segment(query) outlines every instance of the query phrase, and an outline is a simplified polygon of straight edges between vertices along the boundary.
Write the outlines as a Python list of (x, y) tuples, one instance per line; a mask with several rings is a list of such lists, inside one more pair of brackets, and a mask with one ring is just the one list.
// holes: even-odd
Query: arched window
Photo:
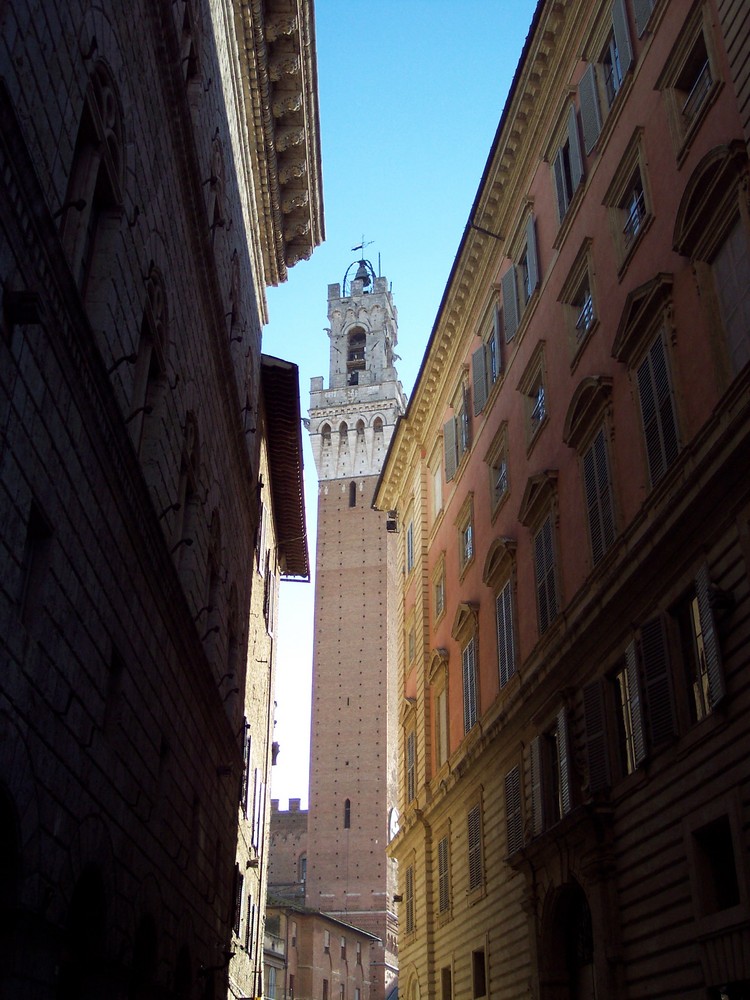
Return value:
[(346, 798), (344, 806), (344, 828), (349, 830), (351, 823), (351, 806), (350, 799)]
[(91, 74), (73, 156), (71, 172), (61, 217), (61, 236), (80, 292), (88, 307), (96, 293), (96, 257), (102, 249), (102, 242), (118, 228), (122, 201), (123, 164), (122, 160), (123, 142), (122, 115), (117, 89), (106, 63), (98, 61)]
[(383, 420), (379, 416), (374, 418), (373, 425), (373, 430), (376, 435), (383, 435)]
[(339, 428), (339, 432), (340, 440), (341, 444), (346, 444), (348, 437), (348, 427), (346, 422), (342, 422)]
[(356, 483), (352, 481), (349, 487), (349, 507), (352, 508), (356, 506), (357, 500), (357, 490)]
[(322, 442), (323, 446), (330, 445), (331, 441), (331, 428), (329, 424), (326, 423), (321, 426), (321, 434)]
[(355, 327), (349, 333), (347, 339), (347, 385), (355, 385), (359, 384), (359, 373), (365, 369), (365, 351), (366, 335), (364, 330), (360, 327)]
[(360, 419), (357, 422), (356, 426), (356, 430), (357, 438), (360, 439), (364, 438), (365, 426), (364, 421)]
[(148, 426), (156, 408), (162, 397), (166, 378), (167, 320), (166, 302), (162, 278), (158, 270), (152, 265), (146, 285), (147, 292), (142, 319), (135, 364), (134, 384), (130, 415), (128, 419), (134, 444), (140, 457), (144, 456)]

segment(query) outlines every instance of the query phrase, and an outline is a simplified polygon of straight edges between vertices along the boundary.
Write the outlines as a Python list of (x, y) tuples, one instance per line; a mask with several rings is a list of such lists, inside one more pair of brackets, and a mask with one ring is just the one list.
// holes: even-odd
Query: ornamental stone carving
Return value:
[(299, 159), (294, 161), (289, 162), (280, 168), (279, 173), (279, 177), (281, 184), (286, 185), (291, 181), (296, 179), (298, 180), (304, 177), (306, 173), (306, 164), (304, 160)]
[(305, 140), (305, 132), (304, 127), (293, 127), (281, 128), (277, 131), (275, 139), (275, 145), (278, 152), (283, 152), (290, 148), (303, 144)]
[(309, 220), (303, 220), (286, 228), (284, 232), (284, 237), (287, 242), (291, 242), (295, 239), (304, 237), (310, 232), (310, 224)]
[(268, 42), (275, 42), (279, 37), (286, 36), (290, 36), (297, 31), (297, 17), (293, 15), (284, 16), (279, 15), (269, 18), (266, 22), (266, 38)]
[(284, 214), (289, 214), (296, 209), (306, 207), (309, 202), (309, 192), (305, 190), (291, 196), (287, 197), (282, 200), (282, 210)]
[(275, 118), (281, 118), (286, 114), (298, 112), (302, 109), (302, 94), (298, 92), (288, 96), (279, 98), (273, 102), (272, 111)]
[(284, 76), (292, 76), (297, 75), (300, 71), (300, 60), (298, 56), (292, 55), (288, 55), (276, 59), (272, 59), (269, 65), (269, 75), (271, 80), (275, 82), (280, 80)]

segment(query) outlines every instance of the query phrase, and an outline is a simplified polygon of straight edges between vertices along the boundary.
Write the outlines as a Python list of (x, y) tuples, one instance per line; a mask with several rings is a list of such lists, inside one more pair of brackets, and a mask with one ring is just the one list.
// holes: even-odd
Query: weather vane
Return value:
[(371, 245), (375, 241), (365, 241), (364, 233), (362, 236), (361, 243), (355, 247), (351, 248), (351, 252), (355, 252), (359, 250), (364, 251), (365, 247)]

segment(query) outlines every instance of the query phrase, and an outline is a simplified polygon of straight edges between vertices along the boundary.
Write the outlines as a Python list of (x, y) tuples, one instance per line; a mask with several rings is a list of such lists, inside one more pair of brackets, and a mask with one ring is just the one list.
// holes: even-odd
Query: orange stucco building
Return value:
[(405, 415), (397, 426), (376, 493), (376, 507), (397, 512), (400, 534), (401, 830), (389, 849), (400, 865), (400, 989), (406, 997), (580, 998), (679, 997), (743, 1000), (750, 994), (750, 889), (746, 864), (750, 803), (747, 672), (750, 544), (750, 238), (746, 66), (749, 46), (743, 4), (656, 0), (540, 0)]

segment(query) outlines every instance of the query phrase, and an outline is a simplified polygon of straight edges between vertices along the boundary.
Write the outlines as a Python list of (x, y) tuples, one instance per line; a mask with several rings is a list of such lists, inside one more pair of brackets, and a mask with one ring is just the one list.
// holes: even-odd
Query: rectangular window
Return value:
[(340, 939), (340, 955), (341, 959), (346, 959), (346, 938), (342, 936)]
[(242, 916), (242, 906), (244, 891), (244, 877), (240, 872), (239, 865), (235, 863), (234, 876), (233, 913), (233, 932), (239, 936)]
[(530, 747), (530, 772), (532, 823), (533, 835), (538, 835), (570, 812), (572, 804), (571, 771), (567, 712), (564, 708), (559, 711), (554, 725), (544, 733), (532, 739)]
[(622, 215), (623, 223), (622, 227), (623, 237), (623, 245), (626, 252), (631, 248), (646, 219), (646, 204), (643, 183), (638, 169), (628, 183), (626, 192), (619, 205)]
[(571, 105), (568, 112), (566, 135), (554, 158), (552, 170), (557, 201), (559, 221), (563, 221), (571, 201), (583, 178), (583, 164), (578, 126), (578, 120), (575, 106)]
[(439, 913), (446, 913), (449, 909), (450, 905), (449, 868), (449, 847), (448, 836), (443, 836), (438, 843), (438, 909)]
[(474, 415), (480, 414), (484, 409), (491, 390), (501, 374), (501, 333), (502, 313), (497, 303), (493, 308), (491, 317), (482, 333), (483, 341), (481, 345), (472, 355), (472, 377), (474, 401)]
[(509, 491), (508, 446), (507, 422), (503, 422), (497, 432), (485, 456), (485, 461), (488, 465), (491, 508), (493, 516), (507, 496)]
[(438, 768), (448, 759), (449, 751), (448, 728), (447, 697), (446, 689), (442, 688), (435, 696), (436, 726), (436, 760)]
[(294, 974), (290, 974), (288, 979), (289, 987), (289, 1000), (295, 1000), (295, 978)]
[(253, 920), (254, 912), (252, 899), (252, 895), (250, 893), (247, 897), (246, 922), (245, 929), (245, 940), (244, 944), (245, 950), (249, 953), (251, 949), (252, 943)]
[(468, 892), (474, 891), (483, 884), (482, 844), (481, 839), (481, 814), (480, 807), (477, 803), (469, 812), (467, 817), (468, 833)]
[(405, 921), (405, 929), (407, 934), (413, 932), (415, 928), (414, 899), (414, 869), (412, 865), (406, 868), (405, 879), (405, 898), (404, 896), (406, 918)]
[(446, 481), (451, 481), (454, 477), (464, 455), (469, 449), (471, 445), (471, 428), (469, 390), (468, 385), (462, 385), (453, 403), (454, 414), (443, 426), (443, 440)]
[(441, 968), (441, 989), (440, 1000), (453, 1000), (452, 993), (452, 975), (450, 966)]
[(636, 369), (637, 383), (648, 464), (650, 482), (653, 487), (660, 481), (679, 453), (679, 443), (669, 369), (663, 335), (659, 334)]
[(727, 815), (721, 815), (711, 822), (693, 831), (694, 854), (696, 861), (696, 877), (701, 914), (707, 916), (735, 906), (740, 903), (740, 894), (731, 824)]
[(521, 808), (521, 793), (520, 770), (516, 765), (505, 777), (505, 801), (506, 821), (507, 853), (509, 857), (523, 846), (523, 828)]
[(407, 574), (410, 573), (414, 566), (414, 530), (413, 521), (410, 520), (407, 527), (406, 534), (406, 570)]
[(442, 483), (443, 474), (442, 473), (442, 464), (439, 460), (431, 472), (432, 490), (432, 512), (433, 520), (436, 519), (443, 508)]
[(479, 949), (472, 952), (472, 982), (473, 996), (474, 1000), (485, 997), (487, 993), (485, 953), (484, 949)]
[(416, 792), (416, 735), (414, 729), (407, 734), (406, 745), (406, 783), (407, 801), (411, 801), (415, 798)]
[(413, 621), (408, 625), (407, 638), (407, 651), (408, 663), (410, 664), (414, 661), (416, 653), (416, 629)]
[(589, 65), (579, 84), (579, 97), (585, 153), (590, 155), (599, 137), (605, 120), (622, 86), (625, 77), (633, 61), (633, 52), (628, 25), (628, 17), (624, 0), (614, 0), (605, 26), (607, 33), (597, 60)]
[(362, 958), (361, 949), (361, 942), (357, 941), (356, 944), (356, 965), (361, 965)]
[(515, 653), (513, 611), (512, 581), (508, 580), (496, 596), (495, 601), (496, 623), (500, 685), (502, 688), (515, 673)]
[(462, 575), (471, 561), (473, 560), (475, 549), (473, 530), (473, 494), (469, 494), (464, 502), (456, 520), (456, 524), (458, 531), (459, 559), (459, 568)]
[(526, 222), (526, 240), (516, 259), (517, 263), (512, 263), (510, 268), (501, 279), (505, 333), (505, 342), (510, 342), (515, 336), (527, 305), (539, 283), (540, 276), (534, 215), (530, 213)]
[(703, 566), (696, 577), (694, 585), (676, 606), (673, 613), (676, 618), (680, 634), (682, 655), (691, 718), (693, 722), (698, 722), (710, 715), (726, 693), (718, 639), (710, 599), (710, 584), (707, 567)]
[(571, 303), (575, 314), (575, 339), (578, 344), (584, 339), (592, 327), (595, 319), (594, 306), (590, 285), (588, 269)]
[(323, 979), (322, 984), (322, 1000), (329, 1000), (329, 983), (328, 979)]
[(711, 267), (718, 301), (720, 315), (726, 338), (732, 375), (738, 374), (750, 360), (750, 253), (746, 229), (741, 219), (737, 218), (711, 263)]
[(536, 585), (538, 619), (539, 635), (544, 634), (558, 614), (558, 602), (555, 575), (552, 522), (551, 515), (548, 515), (535, 535), (534, 542), (535, 577)]
[(597, 432), (591, 445), (584, 453), (582, 459), (585, 498), (593, 563), (598, 563), (604, 554), (614, 542), (615, 536), (614, 516), (610, 475), (605, 432), (603, 427)]
[(441, 554), (438, 562), (433, 572), (432, 579), (433, 613), (433, 624), (437, 624), (441, 619), (445, 611), (445, 566), (444, 555)]
[(325, 954), (330, 954), (330, 931), (324, 929), (323, 940), (323, 946)]
[(462, 650), (463, 689), (464, 705), (464, 732), (468, 733), (477, 722), (477, 686), (475, 652), (475, 641), (473, 637)]

